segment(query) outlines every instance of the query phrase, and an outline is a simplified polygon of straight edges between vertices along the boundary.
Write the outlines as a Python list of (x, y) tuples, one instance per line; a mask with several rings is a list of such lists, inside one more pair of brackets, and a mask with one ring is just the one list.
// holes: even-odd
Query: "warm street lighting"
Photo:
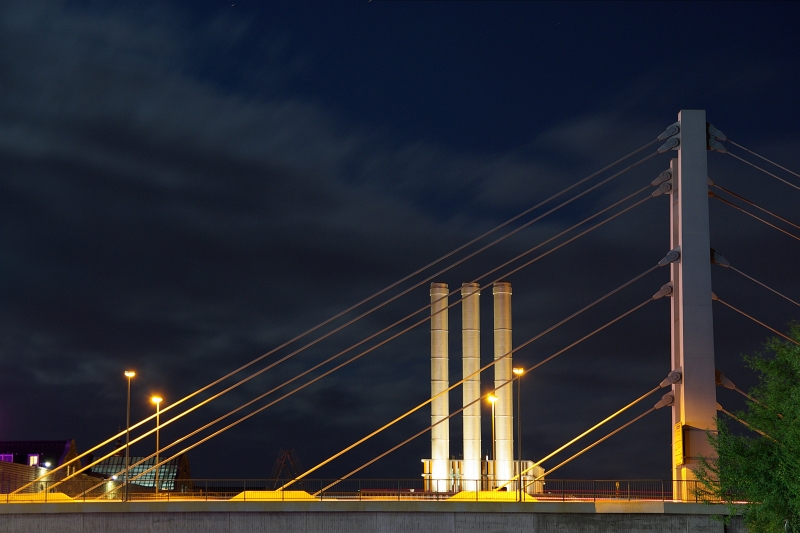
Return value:
[(492, 467), (493, 476), (496, 476), (496, 455), (495, 457), (496, 451), (495, 426), (495, 404), (499, 398), (495, 395), (491, 393), (487, 398), (491, 405), (491, 411), (492, 445)]
[(151, 397), (151, 402), (156, 405), (156, 441), (155, 470), (155, 474), (154, 493), (158, 493), (158, 486), (159, 478), (158, 474), (159, 470), (158, 464), (159, 462), (160, 440), (159, 442), (160, 422), (160, 403), (164, 400), (158, 395)]
[(517, 475), (518, 475), (519, 501), (523, 501), (523, 484), (522, 467), (521, 424), (521, 378), (525, 371), (523, 368), (513, 368), (512, 371), (518, 381), (517, 388), (517, 444), (518, 466)]
[(130, 456), (129, 452), (130, 438), (130, 416), (131, 394), (131, 380), (136, 374), (134, 371), (128, 370), (123, 373), (127, 380), (127, 404), (126, 439), (125, 470), (125, 487), (124, 492), (125, 500), (128, 500), (129, 488), (128, 482), (129, 478), (129, 468)]

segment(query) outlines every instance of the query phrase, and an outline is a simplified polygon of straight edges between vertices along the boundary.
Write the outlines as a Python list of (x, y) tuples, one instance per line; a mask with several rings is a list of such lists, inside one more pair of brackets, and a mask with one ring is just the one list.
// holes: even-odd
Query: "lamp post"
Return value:
[(130, 416), (131, 394), (131, 380), (137, 374), (133, 371), (128, 370), (124, 372), (124, 375), (127, 379), (127, 411), (126, 434), (125, 474), (125, 480), (124, 499), (128, 501), (129, 487), (128, 483), (129, 477), (129, 466), (130, 456), (129, 452), (130, 438)]
[(517, 376), (517, 436), (518, 476), (519, 501), (523, 501), (523, 478), (522, 473), (521, 432), (521, 378), (525, 371), (523, 368), (513, 368), (512, 370), (514, 375)]
[(499, 398), (496, 395), (492, 394), (487, 398), (491, 405), (491, 418), (492, 440), (492, 463), (491, 461), (492, 469), (492, 478), (493, 480), (492, 485), (495, 486), (496, 476), (496, 449), (495, 426), (495, 404)]
[(151, 397), (151, 402), (156, 405), (156, 443), (155, 468), (155, 474), (154, 493), (158, 494), (158, 489), (159, 475), (158, 477), (159, 468), (158, 464), (159, 460), (160, 443), (159, 439), (160, 425), (160, 404), (163, 399), (158, 395)]

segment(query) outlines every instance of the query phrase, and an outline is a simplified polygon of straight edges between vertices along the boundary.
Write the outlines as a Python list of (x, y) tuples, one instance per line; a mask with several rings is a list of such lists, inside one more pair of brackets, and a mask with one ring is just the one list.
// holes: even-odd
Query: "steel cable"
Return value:
[(653, 394), (664, 387), (659, 385), (604, 419), (593, 426), (544, 457), (534, 463), (512, 479), (501, 485), (498, 489), (503, 487), (527, 473), (545, 461), (551, 458), (593, 431)]
[(717, 402), (717, 409), (740, 423), (749, 429), (777, 443), (777, 441), (773, 438), (762, 431), (756, 428), (742, 419), (738, 417), (732, 413), (726, 410)]
[[(365, 339), (292, 378), (280, 385), (221, 416), (217, 419), (190, 433), (162, 449), (167, 449), (233, 414), (328, 363), (350, 350), (403, 322), (407, 319), (424, 310), (430, 308), (432, 304), (426, 306)], [(195, 444), (190, 449), (214, 437), (256, 414), (345, 366), (430, 319), (426, 317), (335, 367), (316, 377), (266, 405), (221, 429)], [(507, 276), (520, 270), (588, 233), (641, 204), (653, 196), (648, 195), (644, 198), (586, 230), (561, 243), (523, 265), (489, 283), (492, 285)], [(554, 239), (590, 220), (602, 213), (648, 188), (646, 187), (589, 217), (572, 227), (549, 239), (545, 243)], [(85, 466), (57, 483), (57, 485), (84, 471), (114, 454), (115, 450)], [(159, 428), (167, 425), (200, 406), (200, 404), (182, 413), (161, 424)], [(153, 428), (129, 442), (133, 444), (155, 432), (158, 428)], [(154, 455), (154, 453), (128, 468), (139, 465)], [(461, 303), (460, 299), (446, 306), (447, 309)], [(544, 242), (528, 250), (534, 250), (540, 247)], [(146, 471), (152, 470), (155, 466)], [(482, 279), (485, 275), (477, 279)]]
[[(658, 268), (656, 265), (606, 294), (525, 342), (512, 350), (451, 385), (445, 390), (424, 401), (413, 408), (337, 453), (298, 476), (292, 482), (298, 481), (341, 456), (424, 407), (441, 396), (447, 394), (470, 379), (490, 368), (500, 361), (520, 350), (594, 306), (600, 303)], [(285, 488), (287, 484), (280, 488)]]
[[(248, 406), (332, 361), (348, 351), (370, 340), (396, 326), (420, 312), (430, 308), (431, 303), (378, 332), (299, 374), (280, 385), (220, 417), (216, 420), (178, 440), (183, 441), (221, 420)], [(280, 401), (354, 361), (427, 321), (431, 318), (427, 316), (343, 363), (329, 370), (279, 398), (209, 436), (197, 444), (208, 440)], [(567, 240), (557, 245), (533, 259), (489, 283), (491, 285), (510, 275), (515, 273), (612, 220), (652, 198), (650, 194), (644, 198)], [(527, 253), (534, 250), (607, 211), (611, 208), (631, 198), (649, 187), (645, 187), (599, 212), (544, 242), (530, 249)], [(212, 399), (213, 397), (162, 423), (158, 428), (153, 428), (129, 442), (133, 444), (143, 439), (162, 427), (169, 424), (201, 406)], [(63, 482), (88, 469), (109, 457), (119, 450), (115, 450), (74, 472), (56, 484)], [(447, 309), (461, 303), (460, 299), (446, 306)], [(155, 453), (132, 466), (136, 466), (156, 454)], [(478, 280), (482, 279), (487, 274), (483, 274)], [(513, 262), (515, 258), (505, 264)], [(491, 272), (498, 270), (494, 268)]]
[[(342, 477), (336, 483), (348, 478), (359, 471), (379, 460), (430, 430), (437, 425), (445, 421), (462, 412), (462, 411), (486, 398), (494, 391), (488, 393), (483, 395), (476, 400), (468, 403), (441, 420), (429, 426), (378, 456)], [(582, 338), (550, 356), (527, 370), (526, 374), (592, 336), (639, 309), (651, 301), (651, 298), (619, 316), (593, 331)], [(496, 391), (522, 376), (516, 376), (495, 389)], [(513, 351), (532, 343), (531, 339)], [(321, 490), (327, 490), (331, 485)]]
[(609, 438), (656, 410), (656, 408), (652, 407), (646, 411), (608, 434), (560, 463), (541, 475), (536, 477), (531, 483), (535, 483), (556, 470)]
[(795, 344), (800, 346), (800, 342), (797, 341), (760, 321), (749, 315), (743, 311), (724, 301), (719, 298), (718, 296), (714, 295), (713, 300), (718, 302), (724, 305), (746, 317), (767, 329), (787, 340)]
[(732, 266), (727, 267), (738, 273), (744, 277), (750, 280), (767, 289), (775, 294), (800, 307), (800, 303), (793, 300), (785, 295), (761, 282), (750, 276), (738, 269)]
[[(243, 421), (268, 408), (289, 396), (308, 386), (365, 355), (373, 350), (394, 339), (423, 323), (427, 321), (431, 317), (426, 317), (366, 350), (318, 376), (289, 392), (226, 426), (207, 436), (203, 439), (179, 452), (163, 462), (170, 460), (181, 454), (186, 452), (218, 435)], [(587, 230), (577, 235), (542, 254), (534, 260), (537, 260), (568, 244), (588, 232), (606, 223), (614, 217), (618, 216), (640, 204), (642, 202), (652, 197), (648, 197), (632, 205), (620, 212)], [(531, 368), (531, 370), (537, 367), (569, 349), (579, 343), (650, 302), (652, 298), (635, 307), (630, 311), (620, 316), (576, 342), (558, 352), (542, 362)], [(339, 356), (338, 354), (306, 371), (302, 374), (293, 378), (280, 386), (237, 408), (233, 411), (238, 411), (291, 382), (316, 369)], [(185, 436), (162, 449), (163, 450), (167, 449), (197, 433), (220, 420), (232, 414), (228, 413), (217, 420)], [(640, 278), (658, 267), (652, 267), (647, 271), (628, 283), (628, 284)], [(458, 304), (462, 300), (459, 300), (448, 305), (445, 309), (448, 309)], [(517, 347), (518, 350), (534, 341), (530, 340)], [(142, 435), (139, 439), (143, 438), (156, 431), (152, 428), (149, 432)], [(132, 466), (136, 466), (156, 454), (154, 453)], [(502, 276), (489, 284), (490, 286), (506, 276)], [(141, 475), (152, 470), (154, 466), (139, 475)], [(522, 268), (527, 265), (515, 269), (515, 272)], [(622, 286), (614, 291), (621, 290)], [(527, 264), (532, 264), (532, 260)]]
[(800, 190), (800, 186), (796, 185), (758, 166), (753, 163), (742, 158), (729, 151), (726, 153), (738, 160), (743, 162), (748, 165), (784, 183), (785, 184), (798, 190)]
[(710, 196), (738, 210), (767, 225), (795, 239), (796, 240), (800, 241), (800, 237), (797, 236), (755, 215), (751, 213), (739, 206), (709, 191), (709, 196)]
[(744, 150), (749, 153), (781, 169), (799, 178), (800, 178), (800, 174), (797, 173), (789, 169), (784, 167), (773, 161), (745, 147), (737, 143), (730, 139), (727, 139), (727, 143), (728, 142), (737, 147)]
[[(633, 156), (655, 143), (657, 139), (648, 143), (553, 195), (547, 199), (526, 210), (426, 265), (339, 313), (313, 327), (201, 388), (165, 407), (163, 411), (167, 411), (177, 406), (227, 379), (337, 319), (433, 266), (463, 250), (529, 213)], [(96, 446), (50, 471), (49, 475), (58, 470), (110, 443), (126, 433), (122, 431)], [(602, 185), (658, 154), (656, 152), (610, 177), (577, 196), (573, 200)], [(412, 289), (407, 290), (352, 321), (307, 345), (303, 349), (324, 339), (377, 309), (396, 299)], [(457, 265), (501, 241), (533, 223), (529, 222), (521, 228), (515, 230), (487, 246), (441, 271), (437, 275)], [(156, 415), (151, 415), (130, 427), (129, 430), (135, 429), (153, 419)], [(46, 477), (42, 476), (26, 485), (26, 487)], [(539, 220), (548, 214), (552, 213), (554, 209), (535, 220)], [(412, 288), (432, 279), (429, 278)], [(570, 202), (566, 202), (557, 209)]]
[(738, 199), (776, 218), (781, 221), (798, 229), (800, 229), (800, 225), (794, 223), (766, 209), (743, 197), (726, 188), (719, 185), (715, 183), (711, 185)]

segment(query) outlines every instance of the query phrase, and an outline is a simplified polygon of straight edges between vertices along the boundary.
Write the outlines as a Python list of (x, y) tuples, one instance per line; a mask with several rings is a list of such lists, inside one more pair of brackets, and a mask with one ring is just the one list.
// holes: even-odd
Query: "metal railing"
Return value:
[[(175, 480), (174, 489), (154, 491), (153, 487), (131, 485), (128, 494), (128, 501), (367, 501), (475, 501), (512, 502), (559, 501), (563, 502), (610, 501), (671, 501), (714, 502), (719, 500), (712, 497), (697, 481), (643, 480), (559, 480), (549, 479), (531, 485), (526, 493), (515, 490), (513, 481), (504, 491), (481, 490), (473, 491), (448, 490), (435, 492), (425, 489), (426, 481), (418, 479), (304, 479), (290, 484), (283, 490), (276, 490), (287, 481), (270, 479), (197, 479)], [(16, 494), (10, 494), (23, 486), (23, 482), (0, 482), (0, 503), (121, 502), (125, 496), (124, 484), (117, 480), (72, 480), (60, 483), (56, 481), (39, 482)], [(448, 486), (444, 482), (436, 486)]]

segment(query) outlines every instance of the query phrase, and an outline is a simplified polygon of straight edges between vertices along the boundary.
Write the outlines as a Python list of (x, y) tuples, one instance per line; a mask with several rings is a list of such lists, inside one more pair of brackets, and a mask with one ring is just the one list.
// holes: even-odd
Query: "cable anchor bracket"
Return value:
[(727, 148), (719, 142), (727, 140), (727, 136), (711, 124), (707, 122), (707, 149), (711, 151), (716, 151), (722, 153), (727, 153)]
[(682, 379), (682, 373), (677, 370), (672, 370), (668, 375), (660, 384), (661, 389), (672, 385), (681, 383)]
[(735, 390), (736, 388), (733, 382), (728, 379), (721, 371), (715, 369), (715, 382), (717, 386), (722, 386), (728, 389)]
[(718, 253), (715, 249), (711, 248), (710, 253), (711, 264), (716, 264), (724, 268), (729, 268), (731, 265), (729, 261), (725, 257)]
[(667, 140), (658, 150), (658, 154), (662, 154), (670, 150), (677, 150), (680, 143), (680, 122), (675, 122), (657, 137), (657, 140), (662, 141)]
[(670, 406), (674, 404), (674, 393), (670, 392), (664, 395), (663, 395), (661, 399), (654, 405), (654, 409), (659, 409), (666, 406)]
[(669, 182), (664, 182), (660, 184), (658, 188), (651, 194), (652, 197), (656, 197), (666, 193), (670, 193), (672, 190), (672, 183), (668, 181)]
[(666, 170), (661, 172), (658, 177), (651, 182), (652, 186), (658, 188), (652, 193), (651, 197), (656, 197), (666, 193), (671, 193), (673, 189), (673, 185), (672, 174), (671, 170)]
[(652, 187), (656, 187), (665, 182), (672, 180), (672, 170), (668, 169), (661, 172), (657, 178), (651, 182)]
[(656, 300), (666, 296), (672, 296), (673, 292), (673, 286), (672, 282), (670, 282), (665, 284), (660, 288), (658, 292), (653, 295), (652, 300)]
[(676, 247), (668, 252), (666, 255), (658, 264), (659, 267), (665, 266), (679, 260), (681, 256), (679, 247)]

